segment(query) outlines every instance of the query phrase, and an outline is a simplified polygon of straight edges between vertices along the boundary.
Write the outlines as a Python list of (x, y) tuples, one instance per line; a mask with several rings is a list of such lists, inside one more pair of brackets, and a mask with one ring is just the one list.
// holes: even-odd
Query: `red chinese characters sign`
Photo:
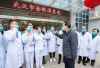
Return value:
[(62, 15), (61, 10), (49, 7), (42, 6), (34, 4), (25, 3), (16, 1), (16, 2), (13, 3), (13, 8), (20, 9), (31, 10), (29, 11), (35, 12), (39, 12), (51, 14), (58, 15)]

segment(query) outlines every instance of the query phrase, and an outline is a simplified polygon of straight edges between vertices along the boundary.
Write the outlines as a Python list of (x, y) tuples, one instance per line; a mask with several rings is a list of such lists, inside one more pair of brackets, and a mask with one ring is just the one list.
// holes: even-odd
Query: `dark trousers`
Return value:
[(90, 62), (91, 66), (93, 66), (95, 65), (95, 60), (91, 60), (91, 64)]
[(55, 58), (55, 52), (51, 53), (51, 51), (49, 54), (50, 58)]
[(64, 57), (64, 60), (65, 68), (75, 68), (75, 60), (67, 58)]
[(43, 56), (42, 63), (42, 64), (46, 64), (45, 56)]
[(62, 63), (61, 62), (62, 56), (60, 53), (58, 56), (58, 64)]
[(87, 57), (83, 57), (83, 65), (86, 65), (87, 61)]
[(79, 56), (78, 57), (78, 63), (79, 65), (82, 61), (83, 65), (85, 65), (90, 62), (90, 59), (89, 58), (84, 56), (85, 57)]
[(24, 67), (19, 67), (22, 68)]
[(91, 58), (87, 57), (87, 63), (90, 63), (90, 59)]
[(78, 56), (78, 64), (80, 64), (83, 60), (82, 56)]

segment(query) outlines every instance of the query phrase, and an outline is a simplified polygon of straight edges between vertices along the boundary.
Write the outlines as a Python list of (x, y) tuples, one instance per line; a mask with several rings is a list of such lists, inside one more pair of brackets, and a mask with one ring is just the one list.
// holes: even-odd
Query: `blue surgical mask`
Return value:
[(28, 26), (27, 30), (28, 32), (32, 32), (32, 30), (33, 30), (31, 26)]
[(86, 28), (82, 28), (82, 34), (83, 36), (86, 32)]
[(0, 26), (0, 32), (4, 31), (3, 30), (3, 26), (1, 24)]
[(95, 38), (97, 36), (97, 32), (92, 32), (92, 38)]
[(18, 31), (19, 31), (19, 25), (16, 25), (16, 26), (15, 30)]

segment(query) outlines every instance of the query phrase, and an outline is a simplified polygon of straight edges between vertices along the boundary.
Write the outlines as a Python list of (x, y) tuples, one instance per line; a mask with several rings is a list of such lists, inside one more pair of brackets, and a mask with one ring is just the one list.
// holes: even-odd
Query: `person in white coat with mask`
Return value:
[(35, 28), (37, 29), (34, 34), (34, 40), (35, 44), (34, 42), (35, 46), (35, 56), (36, 64), (36, 68), (44, 68), (42, 64), (43, 53), (44, 41), (44, 36), (41, 31), (41, 28), (39, 27)]
[(48, 37), (46, 27), (43, 27), (42, 32), (44, 36), (44, 41), (43, 54), (43, 62), (41, 63), (46, 64), (46, 58), (48, 55), (48, 49), (47, 42), (48, 40), (47, 39)]
[(50, 62), (51, 64), (54, 60), (54, 63), (56, 61), (55, 57), (56, 47), (57, 42), (57, 38), (55, 34), (55, 31), (54, 26), (53, 28), (52, 26), (50, 31), (48, 31), (48, 49), (50, 58)]
[[(63, 39), (59, 38), (58, 36), (57, 39), (57, 47), (58, 59), (58, 64), (62, 63), (61, 62), (62, 57), (63, 53)], [(62, 32), (64, 31), (60, 30), (58, 31), (59, 35), (62, 35), (64, 33)]]
[(22, 40), (24, 48), (24, 53), (26, 65), (26, 68), (33, 68), (34, 61), (33, 63), (34, 59), (34, 47), (33, 34), (33, 27), (31, 23), (28, 23), (28, 25), (26, 29), (22, 34)]
[(92, 38), (91, 34), (88, 32), (86, 30), (85, 26), (83, 26), (80, 38), (80, 45), (78, 47), (78, 63), (80, 64), (82, 61), (83, 65), (87, 65), (86, 64), (88, 60), (86, 59), (89, 59), (89, 50), (90, 42)]
[(100, 36), (98, 35), (99, 31), (98, 29), (94, 28), (92, 31), (92, 39), (90, 43), (89, 50), (90, 48), (90, 54), (89, 55), (91, 67), (92, 66), (96, 65), (95, 64), (96, 59), (96, 55), (98, 51), (98, 47), (100, 46)]
[(75, 31), (77, 35), (78, 39), (78, 48), (77, 52), (78, 62), (79, 64), (82, 59), (82, 57), (80, 55), (80, 51), (82, 38), (81, 35), (82, 37), (81, 32), (77, 31)]
[(21, 68), (21, 67), (23, 63), (23, 51), (22, 47), (23, 49), (21, 39), (21, 34), (18, 30), (18, 25), (16, 21), (14, 20), (10, 20), (9, 23), (9, 27), (8, 31), (6, 31), (4, 32), (4, 36), (3, 36), (5, 41), (6, 41), (7, 46), (6, 44), (7, 47), (6, 50), (7, 51), (6, 56), (5, 68)]
[(3, 42), (3, 32), (2, 34), (3, 30), (3, 27), (0, 23), (0, 68), (4, 68), (5, 60), (5, 48)]

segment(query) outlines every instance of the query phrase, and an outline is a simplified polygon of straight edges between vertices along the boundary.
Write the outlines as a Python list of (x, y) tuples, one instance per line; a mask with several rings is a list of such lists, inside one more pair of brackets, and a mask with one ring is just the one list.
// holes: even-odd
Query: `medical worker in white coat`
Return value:
[(46, 64), (46, 58), (48, 55), (48, 48), (47, 43), (48, 45), (47, 40), (48, 42), (47, 37), (47, 32), (46, 27), (43, 27), (42, 32), (44, 36), (44, 41), (43, 54), (43, 64)]
[(81, 35), (82, 37), (81, 32), (77, 31), (75, 31), (77, 35), (78, 39), (78, 48), (77, 52), (78, 62), (79, 64), (82, 59), (82, 57), (80, 55), (80, 50), (82, 38)]
[(79, 55), (78, 59), (78, 63), (81, 63), (82, 60), (83, 65), (87, 65), (86, 64), (88, 60), (86, 59), (89, 59), (89, 50), (90, 42), (92, 38), (91, 34), (88, 32), (86, 30), (85, 26), (82, 27), (82, 32), (80, 37), (81, 39), (78, 51), (78, 57)]
[(55, 62), (56, 61), (55, 57), (56, 47), (57, 42), (57, 38), (55, 34), (55, 31), (54, 26), (53, 28), (52, 26), (50, 31), (48, 31), (48, 48), (50, 59), (50, 63)]
[(44, 41), (44, 36), (41, 31), (41, 29), (42, 28), (38, 27), (36, 33), (35, 31), (34, 36), (35, 48), (35, 54), (36, 64), (36, 68), (43, 68), (42, 62), (43, 54)]
[(16, 21), (12, 20), (9, 22), (9, 26), (10, 26), (8, 31), (6, 31), (4, 32), (4, 36), (3, 36), (5, 41), (6, 41), (7, 46), (7, 50), (5, 51), (7, 51), (6, 56), (5, 68), (20, 68), (22, 66), (23, 62), (23, 49), (21, 41), (21, 34), (18, 30), (18, 26)]
[[(62, 57), (63, 53), (63, 39), (62, 39), (58, 37), (57, 38), (57, 47), (58, 59), (58, 64), (62, 63), (61, 62)], [(63, 31), (61, 30), (57, 32), (60, 34), (58, 35), (62, 35), (63, 33)]]
[(2, 34), (3, 30), (3, 26), (1, 24), (0, 27), (0, 68), (4, 68), (5, 58), (5, 51), (3, 43), (3, 32)]
[(96, 55), (98, 51), (98, 47), (100, 46), (100, 36), (98, 35), (99, 31), (98, 29), (94, 28), (92, 31), (92, 40), (91, 41), (89, 49), (90, 47), (90, 53), (89, 57), (91, 61), (90, 60), (91, 66), (93, 66), (95, 65), (96, 58)]
[(24, 53), (26, 65), (26, 68), (33, 68), (34, 61), (33, 63), (34, 59), (34, 47), (33, 34), (33, 27), (31, 23), (28, 23), (28, 25), (26, 29), (22, 34), (22, 40), (24, 48)]

